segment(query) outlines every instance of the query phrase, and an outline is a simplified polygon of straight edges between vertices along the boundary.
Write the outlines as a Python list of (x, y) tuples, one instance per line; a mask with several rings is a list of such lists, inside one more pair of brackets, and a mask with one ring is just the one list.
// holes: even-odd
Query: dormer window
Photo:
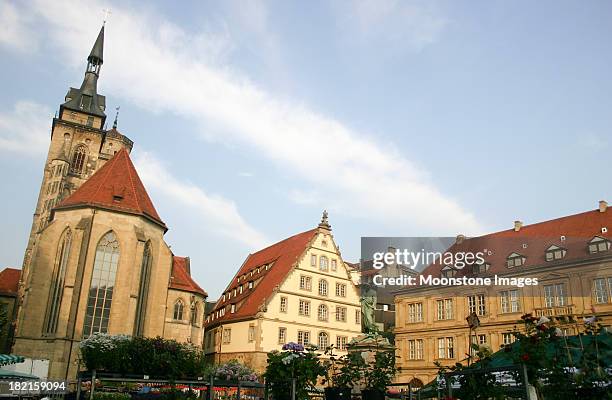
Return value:
[(566, 253), (566, 249), (559, 247), (555, 245), (551, 245), (546, 251), (545, 256), (545, 258), (547, 262), (552, 261), (559, 260), (565, 257)]
[(457, 271), (453, 268), (449, 266), (447, 266), (443, 268), (441, 272), (441, 276), (444, 278), (450, 278), (455, 276)]
[(509, 268), (518, 267), (524, 265), (526, 259), (527, 258), (517, 253), (511, 253), (507, 258), (507, 267)]
[(253, 281), (249, 281), (251, 282), (248, 282), (248, 288), (251, 289), (252, 289), (254, 284)]
[(475, 274), (479, 274), (487, 272), (489, 270), (490, 264), (485, 262), (483, 263), (477, 263), (472, 266), (472, 272)]
[(608, 240), (604, 238), (597, 236), (595, 237), (589, 241), (588, 248), (590, 254), (605, 252), (609, 251), (611, 247), (611, 242)]

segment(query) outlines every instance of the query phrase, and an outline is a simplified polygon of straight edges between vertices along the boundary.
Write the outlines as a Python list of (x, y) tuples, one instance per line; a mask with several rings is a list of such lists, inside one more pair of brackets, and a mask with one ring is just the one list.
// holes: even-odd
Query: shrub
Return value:
[(95, 369), (113, 373), (161, 376), (172, 379), (203, 376), (206, 365), (204, 361), (204, 356), (201, 350), (193, 345), (180, 343), (159, 337), (153, 338), (131, 337), (123, 335), (110, 335), (97, 333), (91, 336), (81, 342), (80, 346), (82, 359), (89, 370)]

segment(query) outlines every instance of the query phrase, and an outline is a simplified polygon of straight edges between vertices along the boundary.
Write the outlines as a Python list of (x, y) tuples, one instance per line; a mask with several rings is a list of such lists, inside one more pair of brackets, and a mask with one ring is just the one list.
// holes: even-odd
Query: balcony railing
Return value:
[(573, 315), (573, 305), (568, 305), (566, 306), (556, 306), (552, 307), (538, 308), (534, 309), (535, 316), (539, 317), (544, 316), (548, 317), (553, 316), (568, 316)]

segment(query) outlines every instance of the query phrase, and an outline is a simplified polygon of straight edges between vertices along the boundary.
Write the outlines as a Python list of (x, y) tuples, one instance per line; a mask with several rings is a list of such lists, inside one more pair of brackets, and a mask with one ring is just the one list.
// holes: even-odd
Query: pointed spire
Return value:
[(113, 123), (113, 127), (112, 128), (116, 130), (117, 129), (118, 119), (119, 112), (120, 108), (120, 106), (116, 107), (116, 115)]
[(105, 97), (97, 93), (97, 82), (103, 62), (104, 33), (105, 27), (102, 26), (90, 53), (87, 59), (87, 67), (83, 81), (79, 89), (70, 88), (66, 96), (66, 101), (61, 108), (66, 108), (71, 110), (84, 112), (102, 117), (102, 123), (104, 123), (106, 116), (104, 113), (105, 107)]
[[(99, 64), (103, 64), (103, 56), (104, 38), (104, 34), (105, 26), (103, 25), (100, 30), (96, 40), (89, 55), (87, 60), (91, 63)], [(94, 62), (94, 60), (97, 61), (98, 62)]]
[(325, 210), (324, 209), (322, 216), (321, 221), (318, 226), (321, 228), (329, 230), (331, 230), (331, 226), (328, 221), (328, 212)]

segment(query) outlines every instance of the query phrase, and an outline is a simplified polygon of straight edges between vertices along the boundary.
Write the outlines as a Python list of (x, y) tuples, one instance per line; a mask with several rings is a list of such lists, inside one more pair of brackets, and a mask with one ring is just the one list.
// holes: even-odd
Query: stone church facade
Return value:
[(50, 145), (23, 265), (19, 290), (19, 308), (13, 352), (23, 356), (50, 361), (49, 378), (74, 378), (78, 369), (79, 343), (83, 338), (96, 333), (122, 334), (152, 337), (158, 336), (201, 345), (204, 308), (207, 294), (192, 278), (189, 259), (175, 256), (163, 238), (168, 228), (158, 214), (129, 156), (134, 142), (118, 131), (116, 117), (112, 129), (106, 130), (105, 98), (97, 93), (97, 81), (103, 61), (104, 29), (103, 26), (87, 60), (87, 68), (81, 88), (70, 88), (57, 116), (53, 119)]

